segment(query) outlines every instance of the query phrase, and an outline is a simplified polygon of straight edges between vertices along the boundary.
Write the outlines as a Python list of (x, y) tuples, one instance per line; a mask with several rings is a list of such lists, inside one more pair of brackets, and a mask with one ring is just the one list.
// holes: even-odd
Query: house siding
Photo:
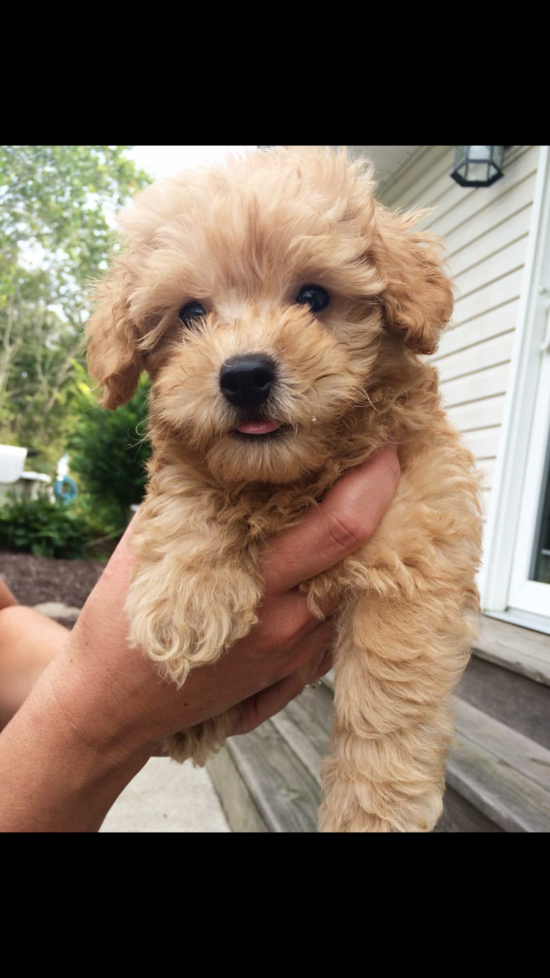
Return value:
[(429, 360), (438, 368), (443, 396), (451, 419), (464, 436), (485, 476), (485, 507), (487, 511), (499, 446), (528, 240), (532, 217), (534, 191), (540, 147), (521, 146), (510, 149), (505, 158), (505, 177), (489, 188), (462, 188), (451, 179), (455, 147), (424, 147), (379, 196), (390, 209), (434, 208), (420, 223), (419, 227), (432, 230), (445, 238), (450, 272), (457, 288), (453, 318), (443, 333), (438, 351)]

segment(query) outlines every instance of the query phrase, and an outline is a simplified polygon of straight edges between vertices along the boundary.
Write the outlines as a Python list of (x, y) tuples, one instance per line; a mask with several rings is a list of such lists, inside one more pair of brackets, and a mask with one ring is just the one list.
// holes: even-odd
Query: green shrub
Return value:
[(143, 434), (148, 415), (149, 380), (143, 377), (131, 402), (111, 413), (99, 405), (86, 383), (81, 382), (77, 404), (79, 415), (67, 444), (71, 474), (77, 478), (81, 504), (90, 515), (94, 514), (96, 525), (107, 532), (118, 527), (122, 530), (126, 525), (130, 505), (140, 503), (144, 494), (147, 478), (145, 467), (151, 453), (150, 444)]
[(0, 545), (8, 548), (32, 553), (39, 556), (74, 558), (86, 556), (84, 548), (91, 535), (91, 529), (85, 517), (75, 509), (74, 504), (53, 503), (46, 497), (40, 497), (35, 500), (10, 499), (0, 507)]

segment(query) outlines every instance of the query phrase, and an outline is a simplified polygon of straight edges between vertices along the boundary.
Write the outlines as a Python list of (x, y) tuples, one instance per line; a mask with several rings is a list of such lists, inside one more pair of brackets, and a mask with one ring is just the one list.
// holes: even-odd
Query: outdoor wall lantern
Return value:
[(486, 187), (492, 185), (504, 175), (502, 166), (505, 150), (509, 148), (505, 146), (456, 146), (454, 169), (450, 176), (460, 185), (466, 187)]

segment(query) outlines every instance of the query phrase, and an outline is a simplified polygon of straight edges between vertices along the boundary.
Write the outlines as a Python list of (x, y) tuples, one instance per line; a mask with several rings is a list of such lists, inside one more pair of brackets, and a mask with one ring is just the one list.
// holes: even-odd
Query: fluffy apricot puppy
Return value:
[[(98, 289), (98, 308), (88, 327), (89, 371), (104, 389), (104, 406), (113, 409), (131, 398), (143, 368), (152, 378), (150, 433), (154, 448), (148, 491), (133, 544), (138, 560), (127, 604), (131, 641), (158, 662), (164, 675), (182, 684), (191, 669), (214, 661), (255, 624), (262, 593), (257, 567), (259, 550), (267, 537), (293, 524), (346, 471), (389, 442), (398, 445), (402, 479), (393, 503), (370, 541), (335, 568), (305, 584), (311, 609), (320, 615), (326, 597), (340, 596), (335, 663), (335, 721), (331, 752), (323, 771), (324, 794), (319, 825), (326, 831), (430, 831), (440, 816), (450, 724), (447, 701), (467, 662), (479, 602), (474, 580), (480, 549), (479, 492), (472, 458), (442, 411), (436, 371), (420, 358), (434, 351), (452, 309), (452, 286), (443, 269), (439, 239), (413, 229), (418, 215), (394, 215), (374, 199), (370, 167), (328, 148), (304, 147), (261, 152), (165, 180), (143, 191), (121, 219), (127, 245)], [(233, 718), (224, 716), (171, 739), (170, 755), (202, 764), (221, 745)]]

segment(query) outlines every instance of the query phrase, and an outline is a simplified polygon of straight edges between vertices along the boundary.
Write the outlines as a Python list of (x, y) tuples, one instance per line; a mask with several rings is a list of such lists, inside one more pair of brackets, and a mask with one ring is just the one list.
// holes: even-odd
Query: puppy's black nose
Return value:
[(220, 387), (223, 393), (230, 403), (237, 407), (248, 409), (252, 409), (263, 403), (268, 397), (275, 381), (275, 364), (272, 359), (261, 354), (249, 354), (242, 356), (234, 356), (227, 360), (220, 371)]

